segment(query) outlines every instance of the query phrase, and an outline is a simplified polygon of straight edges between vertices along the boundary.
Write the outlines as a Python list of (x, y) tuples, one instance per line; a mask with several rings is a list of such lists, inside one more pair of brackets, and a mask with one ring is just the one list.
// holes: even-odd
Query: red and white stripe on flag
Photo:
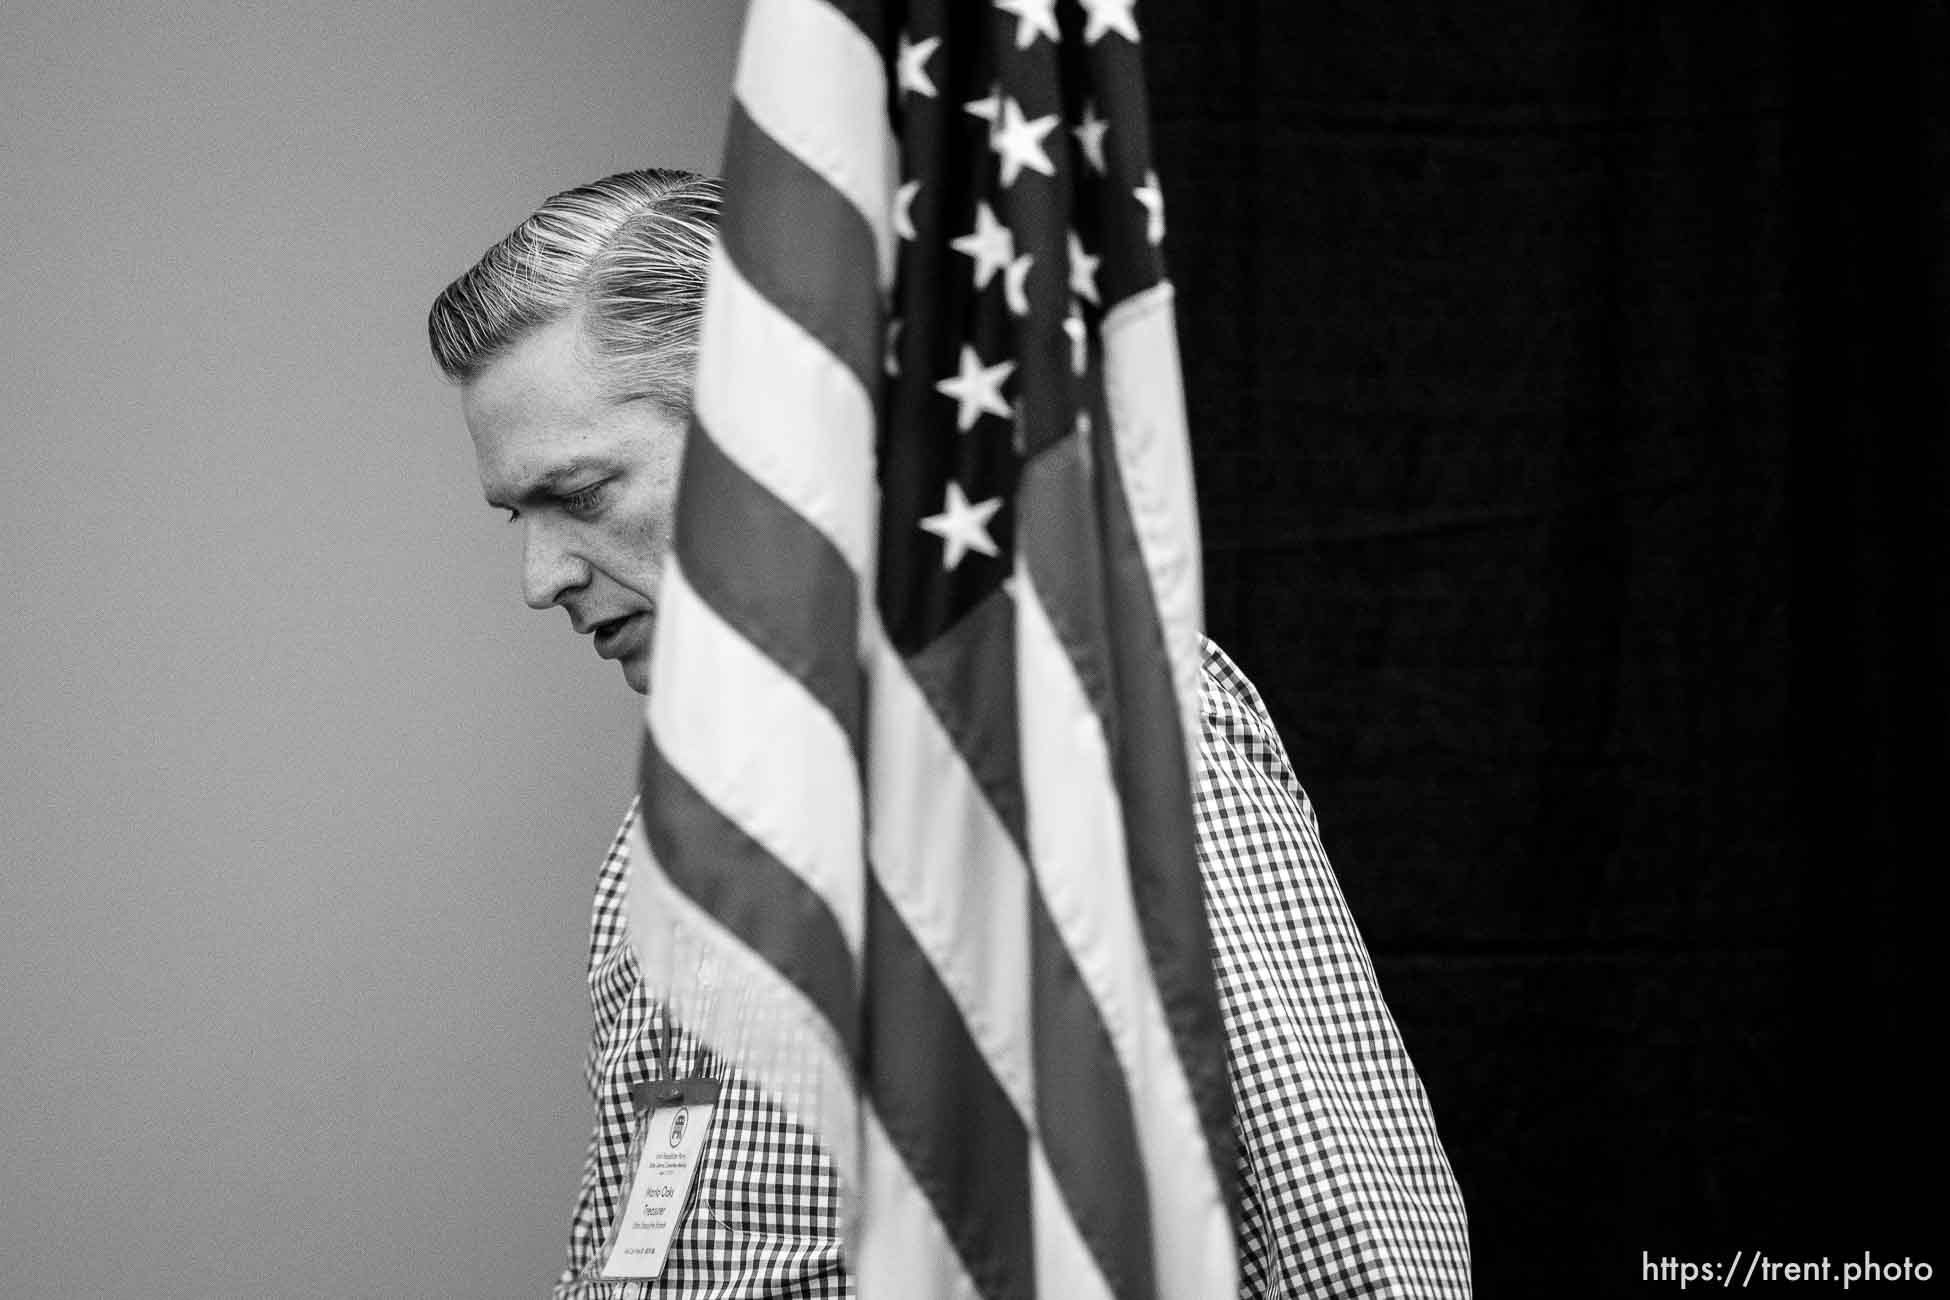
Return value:
[(853, 1208), (847, 1252), (864, 1296), (1222, 1297), (1235, 1293), (1234, 1162), (1223, 1036), (1193, 842), (1200, 558), (1169, 284), (1163, 273), (1164, 206), (1150, 156), (1136, 0), (999, 0), (987, 5), (836, 0), (752, 0), (727, 143), (725, 211), (703, 322), (695, 405), (652, 663), (630, 914), (647, 978), (698, 1031), (793, 1106), (830, 1150)]

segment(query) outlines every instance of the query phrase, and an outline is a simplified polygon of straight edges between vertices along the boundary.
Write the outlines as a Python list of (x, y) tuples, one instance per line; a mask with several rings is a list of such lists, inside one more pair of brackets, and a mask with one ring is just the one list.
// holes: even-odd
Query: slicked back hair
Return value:
[(642, 170), (622, 173), (553, 196), (438, 296), (428, 316), (429, 337), (434, 357), (449, 380), (465, 384), (528, 332), (575, 313), (616, 397), (650, 397), (681, 417), (689, 405), (703, 295), (721, 191), (717, 180), (678, 170)]

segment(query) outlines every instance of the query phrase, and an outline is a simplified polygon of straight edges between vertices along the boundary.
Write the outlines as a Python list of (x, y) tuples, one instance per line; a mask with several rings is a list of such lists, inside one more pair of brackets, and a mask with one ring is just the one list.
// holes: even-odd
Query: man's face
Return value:
[(462, 391), (463, 413), (474, 444), (484, 494), (491, 505), (510, 510), (523, 529), (523, 597), (533, 610), (563, 606), (576, 632), (593, 635), (596, 654), (618, 662), (629, 685), (640, 694), (648, 690), (648, 658), (662, 564), (669, 545), (685, 424), (652, 401), (614, 399), (589, 361), (578, 318), (570, 317), (533, 330), (481, 371)]

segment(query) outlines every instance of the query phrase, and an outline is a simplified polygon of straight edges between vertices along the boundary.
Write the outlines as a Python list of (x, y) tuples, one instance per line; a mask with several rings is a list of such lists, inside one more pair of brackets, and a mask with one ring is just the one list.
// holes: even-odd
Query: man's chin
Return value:
[(649, 688), (649, 667), (647, 655), (638, 655), (621, 661), (619, 665), (627, 683), (634, 692), (640, 695), (647, 695)]

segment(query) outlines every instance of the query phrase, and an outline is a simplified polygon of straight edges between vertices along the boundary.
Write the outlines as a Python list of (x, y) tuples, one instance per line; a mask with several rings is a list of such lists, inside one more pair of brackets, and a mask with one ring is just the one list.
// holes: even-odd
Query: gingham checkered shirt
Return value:
[[(1201, 686), (1201, 769), (1195, 800), (1197, 842), (1228, 1044), (1242, 1185), (1241, 1296), (1468, 1297), (1469, 1259), (1464, 1210), (1420, 1084), (1378, 990), (1373, 968), (1322, 848), (1313, 807), (1297, 780), (1257, 691), (1222, 651), (1205, 642)], [(554, 1291), (555, 1300), (728, 1300), (758, 1296), (825, 1300), (854, 1294), (839, 1251), (837, 1182), (830, 1162), (809, 1135), (665, 1016), (647, 995), (626, 933), (623, 907), (633, 804), (603, 863), (595, 894), (589, 974), (595, 1025), (586, 1071), (595, 1104), (595, 1124), (571, 1226), (567, 1266)], [(660, 1057), (673, 1072), (726, 1080), (692, 1200), (659, 1279), (648, 1283), (598, 1283), (589, 1278), (630, 1177), (631, 1085), (658, 1075)]]

